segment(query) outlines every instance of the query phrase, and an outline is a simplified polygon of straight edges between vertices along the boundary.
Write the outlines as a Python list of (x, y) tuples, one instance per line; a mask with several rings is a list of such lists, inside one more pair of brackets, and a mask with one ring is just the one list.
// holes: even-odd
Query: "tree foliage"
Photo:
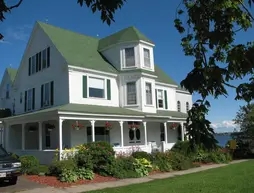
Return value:
[(236, 122), (234, 123), (240, 126), (240, 128), (241, 132), (249, 137), (253, 138), (254, 136), (254, 103), (250, 103), (248, 104), (240, 107), (239, 111), (238, 111), (234, 120)]
[[(222, 95), (227, 96), (227, 87), (231, 87), (235, 89), (235, 99), (249, 101), (253, 100), (254, 96), (254, 77), (253, 73), (254, 67), (254, 43), (250, 41), (242, 44), (237, 44), (235, 40), (236, 34), (240, 31), (246, 31), (252, 27), (253, 17), (249, 9), (254, 0), (248, 0), (248, 5), (245, 5), (245, 1), (241, 0), (180, 0), (180, 4), (177, 8), (174, 24), (179, 33), (183, 36), (181, 42), (185, 55), (194, 58), (193, 68), (187, 75), (185, 79), (181, 82), (181, 86), (185, 88), (191, 93), (199, 93), (201, 98), (195, 102), (192, 108), (188, 113), (187, 126), (187, 134), (189, 134), (192, 143), (198, 143), (208, 148), (214, 148), (216, 140), (214, 139), (213, 130), (210, 125), (210, 123), (206, 118), (210, 105), (207, 99), (209, 95), (217, 98)], [(114, 17), (115, 11), (121, 8), (127, 0), (77, 0), (78, 4), (81, 6), (85, 5), (94, 12), (100, 12), (101, 16), (101, 20), (109, 25), (114, 21)], [(4, 0), (0, 0), (0, 20), (3, 21), (5, 13), (10, 11), (14, 8), (19, 6), (22, 0), (20, 0), (18, 4), (14, 6), (7, 7)], [(237, 85), (231, 84), (232, 80), (241, 79), (248, 77), (248, 81)], [(0, 38), (4, 37), (0, 35)]]

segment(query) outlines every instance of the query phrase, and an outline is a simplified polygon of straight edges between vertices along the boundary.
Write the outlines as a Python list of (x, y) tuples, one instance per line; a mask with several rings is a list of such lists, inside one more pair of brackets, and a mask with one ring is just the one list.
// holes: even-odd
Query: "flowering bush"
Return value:
[(106, 130), (108, 130), (112, 129), (112, 124), (108, 122), (106, 122), (105, 125)]

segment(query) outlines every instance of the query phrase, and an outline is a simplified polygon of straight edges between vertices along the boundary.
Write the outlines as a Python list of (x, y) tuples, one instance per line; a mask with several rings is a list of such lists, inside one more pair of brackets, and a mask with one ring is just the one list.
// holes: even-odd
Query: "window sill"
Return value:
[(127, 105), (123, 106), (128, 108), (129, 106), (129, 108), (132, 107), (139, 107), (139, 105), (137, 104), (135, 105)]
[(122, 67), (122, 70), (126, 70), (137, 69), (137, 66), (133, 66), (129, 67)]
[(108, 100), (106, 98), (94, 97), (88, 97), (88, 99), (103, 100)]
[(148, 107), (154, 107), (154, 105), (152, 104), (146, 104), (143, 106)]

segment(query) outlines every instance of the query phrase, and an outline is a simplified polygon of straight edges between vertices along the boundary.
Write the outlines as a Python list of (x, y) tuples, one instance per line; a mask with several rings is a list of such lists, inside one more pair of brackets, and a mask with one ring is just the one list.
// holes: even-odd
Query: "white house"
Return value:
[(12, 112), (12, 116), (1, 118), (3, 129), (0, 139), (8, 151), (16, 153), (20, 155), (29, 154), (37, 156), (42, 163), (50, 163), (57, 147), (61, 153), (64, 148), (69, 148), (79, 144), (95, 141), (107, 141), (112, 144), (117, 153), (124, 152), (137, 147), (144, 151), (151, 152), (154, 147), (163, 151), (170, 148), (179, 140), (184, 140), (184, 129), (183, 125), (186, 120), (188, 110), (192, 105), (192, 95), (180, 87), (163, 71), (154, 62), (154, 43), (147, 38), (134, 27), (129, 27), (107, 37), (100, 39), (77, 33), (40, 22), (36, 22), (19, 66), (17, 70), (8, 68), (5, 72), (0, 86), (1, 108), (9, 108)]

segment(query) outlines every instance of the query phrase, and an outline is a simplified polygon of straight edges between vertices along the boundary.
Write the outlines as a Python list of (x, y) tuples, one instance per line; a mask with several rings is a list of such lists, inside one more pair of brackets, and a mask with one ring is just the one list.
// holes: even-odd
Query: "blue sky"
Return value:
[[(121, 10), (116, 13), (115, 18), (116, 22), (109, 26), (101, 22), (99, 14), (93, 14), (88, 8), (79, 6), (75, 1), (45, 0), (43, 1), (24, 1), (22, 5), (17, 9), (13, 10), (12, 14), (6, 14), (6, 20), (1, 24), (1, 31), (5, 36), (5, 41), (0, 43), (1, 62), (0, 73), (1, 77), (6, 67), (10, 66), (14, 67), (18, 67), (33, 26), (36, 20), (42, 21), (46, 21), (50, 24), (92, 36), (104, 37), (120, 30), (123, 28), (134, 25), (142, 32), (154, 42), (156, 46), (154, 50), (156, 64), (160, 65), (162, 69), (166, 71), (175, 81), (179, 82), (186, 77), (186, 74), (191, 70), (193, 62), (191, 58), (184, 56), (180, 43), (181, 37), (174, 27), (173, 21), (175, 17), (175, 11), (179, 1), (161, 1), (155, 5), (154, 1), (140, 0), (129, 0)], [(232, 121), (240, 105), (245, 103), (234, 100), (235, 92), (233, 89), (228, 89), (229, 94), (228, 98), (222, 97), (216, 100), (210, 98), (212, 107), (208, 117), (217, 131), (228, 131), (234, 128)], [(247, 33), (242, 33), (237, 36), (237, 41), (241, 43), (254, 38), (250, 36), (254, 31), (252, 30)], [(193, 100), (198, 99), (195, 94)], [(15, 2), (14, 0), (8, 2)]]

